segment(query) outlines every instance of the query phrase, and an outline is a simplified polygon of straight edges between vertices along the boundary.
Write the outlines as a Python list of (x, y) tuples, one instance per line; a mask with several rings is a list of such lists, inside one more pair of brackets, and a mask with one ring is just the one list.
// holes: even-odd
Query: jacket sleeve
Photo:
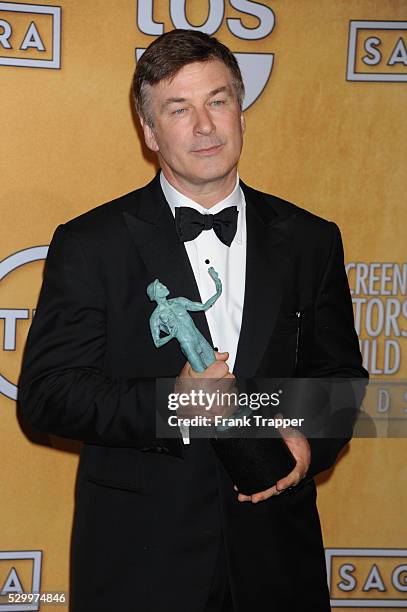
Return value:
[(37, 430), (90, 443), (119, 446), (144, 447), (155, 443), (155, 379), (108, 378), (102, 371), (106, 346), (106, 304), (103, 292), (103, 286), (94, 270), (90, 267), (78, 237), (67, 226), (60, 225), (56, 230), (50, 246), (45, 266), (45, 272), (37, 309), (29, 332), (24, 355), (19, 387), (19, 408), (22, 418)]
[(352, 436), (353, 427), (363, 396), (369, 373), (364, 369), (357, 336), (354, 325), (352, 302), (344, 264), (344, 254), (340, 231), (336, 224), (330, 222), (331, 236), (331, 247), (329, 256), (316, 299), (314, 340), (311, 358), (307, 360), (308, 366), (303, 375), (311, 378), (320, 377), (330, 379), (340, 378), (361, 379), (356, 385), (350, 381), (348, 385), (341, 384), (340, 399), (336, 400), (334, 415), (328, 419), (328, 427), (322, 437), (309, 438), (311, 450), (311, 464), (307, 476), (312, 476), (333, 466), (339, 452)]

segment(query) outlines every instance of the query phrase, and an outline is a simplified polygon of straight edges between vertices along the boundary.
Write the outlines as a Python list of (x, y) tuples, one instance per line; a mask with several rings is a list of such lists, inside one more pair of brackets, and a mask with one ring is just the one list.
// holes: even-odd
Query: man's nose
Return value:
[(196, 109), (196, 113), (195, 130), (196, 133), (201, 134), (208, 135), (214, 132), (216, 128), (210, 113), (206, 107), (200, 109)]

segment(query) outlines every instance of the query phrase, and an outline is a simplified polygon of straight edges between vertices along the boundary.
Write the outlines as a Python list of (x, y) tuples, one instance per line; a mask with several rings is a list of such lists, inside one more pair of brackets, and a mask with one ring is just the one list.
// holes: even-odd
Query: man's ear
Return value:
[(159, 152), (159, 147), (155, 137), (155, 133), (151, 126), (148, 125), (145, 120), (140, 117), (140, 122), (143, 130), (145, 142), (147, 147), (151, 150), (155, 152)]
[(243, 112), (241, 112), (240, 116), (240, 120), (242, 132), (242, 134), (244, 134), (246, 126), (246, 124), (245, 117)]

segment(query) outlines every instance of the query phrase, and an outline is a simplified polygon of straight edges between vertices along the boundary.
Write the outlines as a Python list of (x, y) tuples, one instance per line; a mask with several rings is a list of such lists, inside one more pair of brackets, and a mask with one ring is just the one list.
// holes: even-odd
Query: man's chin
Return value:
[(196, 184), (215, 183), (223, 180), (231, 174), (236, 172), (236, 166), (222, 168), (219, 164), (214, 164), (210, 167), (206, 167), (198, 168), (192, 175), (192, 173), (187, 177), (190, 182)]

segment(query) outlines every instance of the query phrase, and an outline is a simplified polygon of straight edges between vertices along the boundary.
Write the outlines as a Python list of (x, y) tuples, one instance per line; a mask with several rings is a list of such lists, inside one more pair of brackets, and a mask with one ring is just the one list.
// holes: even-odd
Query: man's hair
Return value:
[(244, 93), (244, 86), (242, 76), (237, 62), (232, 52), (214, 37), (198, 31), (175, 29), (162, 35), (150, 44), (137, 63), (132, 83), (132, 91), (136, 110), (139, 116), (149, 125), (153, 127), (150, 104), (149, 87), (158, 83), (162, 80), (171, 80), (184, 66), (196, 62), (205, 62), (213, 60), (221, 60), (231, 71), (233, 85), (240, 108), (242, 108)]

